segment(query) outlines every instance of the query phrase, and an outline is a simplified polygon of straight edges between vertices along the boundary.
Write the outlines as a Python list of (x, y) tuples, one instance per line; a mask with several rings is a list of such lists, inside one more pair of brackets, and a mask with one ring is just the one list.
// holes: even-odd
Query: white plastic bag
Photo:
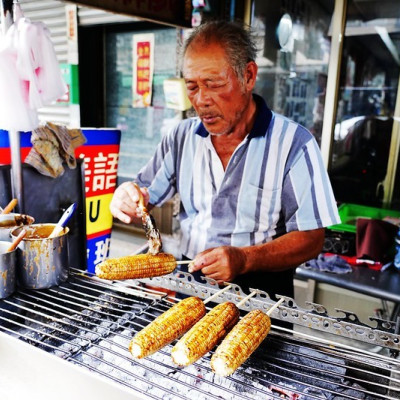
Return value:
[(24, 131), (36, 129), (38, 126), (37, 109), (63, 96), (67, 91), (50, 37), (50, 33), (43, 23), (33, 22), (26, 18), (19, 18), (8, 30), (4, 39), (4, 44), (0, 50), (0, 129)]

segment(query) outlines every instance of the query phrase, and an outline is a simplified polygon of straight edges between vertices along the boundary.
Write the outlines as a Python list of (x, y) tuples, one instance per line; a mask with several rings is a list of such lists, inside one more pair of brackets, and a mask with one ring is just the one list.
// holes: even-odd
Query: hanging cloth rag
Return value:
[(77, 147), (85, 143), (86, 139), (80, 129), (69, 129), (63, 126), (48, 122), (43, 126), (39, 127), (32, 132), (31, 141), (33, 146), (25, 161), (44, 175), (55, 178), (63, 174), (65, 170), (63, 164), (65, 162), (69, 168), (74, 169), (76, 166), (76, 160), (74, 152)]
[(356, 254), (358, 259), (366, 259), (375, 261), (386, 262), (390, 259), (393, 259), (393, 254), (395, 240), (395, 236), (398, 230), (398, 226), (383, 220), (367, 218), (357, 218), (356, 231)]

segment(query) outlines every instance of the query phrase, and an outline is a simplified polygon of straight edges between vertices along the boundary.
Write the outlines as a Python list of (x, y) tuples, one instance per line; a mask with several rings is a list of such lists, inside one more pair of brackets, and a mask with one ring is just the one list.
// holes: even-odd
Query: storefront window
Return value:
[(292, 119), (308, 128), (312, 132), (319, 144), (321, 139), (325, 95), (330, 49), (329, 29), (333, 11), (333, 1), (298, 0), (277, 0), (273, 1), (255, 0), (252, 21), (252, 26), (259, 38), (259, 53), (257, 61), (259, 72), (255, 91), (263, 96), (271, 109)]
[(354, 203), (382, 207), (385, 188), (384, 182), (388, 171), (388, 163), (394, 162), (389, 156), (393, 128), (393, 117), (395, 108), (400, 68), (400, 9), (398, 0), (366, 1), (349, 0), (348, 5), (339, 87), (337, 110), (331, 161), (329, 171), (336, 198), (340, 202)]
[[(163, 81), (176, 75), (176, 46), (177, 36), (175, 28), (163, 28), (149, 31), (140, 30), (134, 30), (127, 32), (110, 32), (106, 34), (106, 122), (107, 126), (117, 127), (122, 132), (118, 173), (119, 177), (132, 178), (138, 173), (140, 169), (152, 156), (163, 134), (167, 132), (172, 124), (177, 122), (176, 112), (165, 107), (163, 87)], [(133, 107), (132, 83), (133, 75), (133, 35), (148, 33), (154, 33), (154, 73), (152, 83), (153, 94), (150, 107), (138, 108)]]

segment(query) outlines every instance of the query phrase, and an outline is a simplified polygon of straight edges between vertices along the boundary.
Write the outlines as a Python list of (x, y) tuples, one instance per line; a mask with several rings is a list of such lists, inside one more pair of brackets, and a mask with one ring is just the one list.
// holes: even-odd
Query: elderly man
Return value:
[[(330, 183), (322, 162), (319, 149), (313, 137), (305, 128), (286, 118), (271, 111), (261, 97), (253, 93), (257, 74), (256, 47), (250, 32), (236, 23), (222, 21), (206, 23), (195, 29), (184, 45), (182, 70), (189, 98), (199, 117), (184, 120), (161, 141), (154, 156), (138, 174), (136, 179), (149, 206), (160, 206), (178, 192), (180, 196), (181, 210), (179, 215), (182, 234), (180, 249), (182, 256), (194, 260), (190, 270), (222, 282), (226, 281), (238, 283), (245, 291), (250, 287), (262, 289), (271, 294), (293, 295), (293, 271), (296, 266), (318, 254), (322, 249), (324, 238), (324, 227), (340, 222)], [(114, 216), (127, 223), (140, 216), (138, 209), (138, 194), (132, 182), (126, 182), (117, 189), (110, 206)]]

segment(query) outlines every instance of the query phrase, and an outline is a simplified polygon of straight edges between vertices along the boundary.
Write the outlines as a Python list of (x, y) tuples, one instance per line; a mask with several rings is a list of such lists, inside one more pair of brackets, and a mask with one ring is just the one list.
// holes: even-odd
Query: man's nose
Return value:
[(199, 88), (197, 98), (197, 104), (200, 106), (206, 106), (211, 104), (212, 100), (211, 95), (210, 97), (209, 91), (208, 89), (203, 87), (204, 88)]

